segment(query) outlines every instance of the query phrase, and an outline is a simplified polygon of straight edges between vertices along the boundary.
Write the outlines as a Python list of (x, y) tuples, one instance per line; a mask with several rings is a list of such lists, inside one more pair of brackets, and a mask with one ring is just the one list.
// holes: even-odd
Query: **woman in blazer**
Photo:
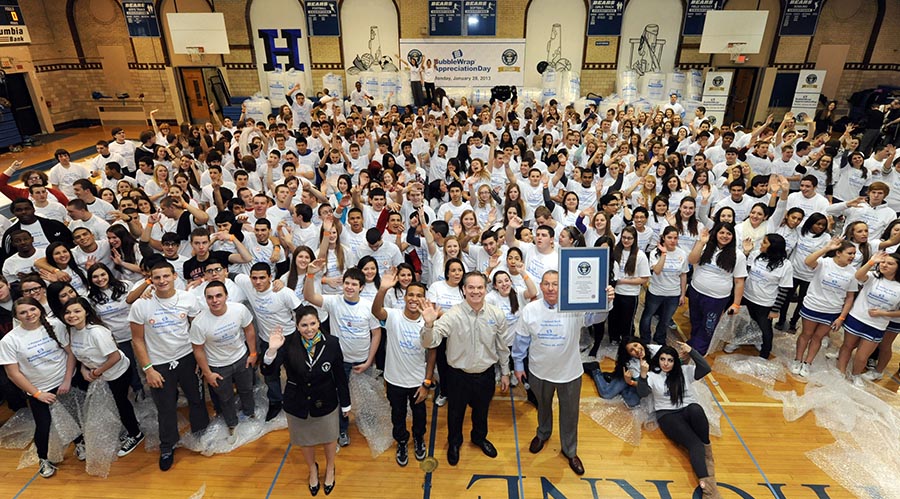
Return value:
[(335, 459), (339, 429), (338, 405), (344, 414), (351, 410), (348, 380), (343, 369), (343, 357), (337, 337), (324, 335), (321, 331), (316, 308), (303, 305), (296, 314), (297, 334), (285, 335), (279, 327), (270, 336), (269, 347), (264, 356), (262, 371), (264, 375), (280, 372), (280, 366), (284, 365), (287, 377), (284, 393), (283, 407), (286, 412), (291, 444), (300, 446), (309, 469), (309, 488), (311, 495), (316, 496), (319, 490), (319, 469), (315, 459), (315, 446), (323, 444), (326, 460), (324, 491), (327, 496), (335, 487)]

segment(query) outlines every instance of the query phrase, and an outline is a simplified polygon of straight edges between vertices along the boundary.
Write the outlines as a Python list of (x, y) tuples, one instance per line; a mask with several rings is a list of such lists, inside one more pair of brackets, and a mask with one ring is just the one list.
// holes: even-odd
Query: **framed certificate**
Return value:
[(560, 248), (559, 253), (559, 311), (599, 312), (608, 310), (609, 306), (606, 296), (606, 289), (609, 279), (610, 254), (608, 248)]

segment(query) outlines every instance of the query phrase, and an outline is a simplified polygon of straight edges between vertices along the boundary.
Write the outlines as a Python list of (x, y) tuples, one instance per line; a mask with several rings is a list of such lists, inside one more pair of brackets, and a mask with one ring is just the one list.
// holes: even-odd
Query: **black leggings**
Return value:
[(609, 313), (608, 321), (609, 323), (609, 335), (612, 342), (617, 343), (623, 338), (629, 337), (633, 336), (634, 328), (634, 321), (638, 303), (638, 296), (622, 295), (617, 293), (615, 296), (613, 309)]
[(709, 445), (709, 424), (706, 416), (700, 405), (693, 403), (680, 410), (666, 413), (658, 418), (659, 427), (668, 438), (677, 444), (687, 448), (692, 468), (698, 478), (704, 478), (709, 476), (705, 460), (705, 445)]
[(787, 322), (787, 311), (791, 301), (795, 294), (798, 298), (796, 307), (790, 319), (790, 325), (796, 325), (800, 318), (800, 309), (803, 303), (803, 300), (807, 293), (810, 282), (794, 278), (793, 281), (793, 287), (787, 294), (779, 312), (779, 323), (783, 323)]
[[(28, 397), (27, 401), (35, 422), (34, 438), (34, 442), (39, 459), (48, 459), (48, 449), (52, 418), (51, 414), (50, 405), (43, 402), (33, 397)], [(81, 444), (84, 440), (81, 434), (73, 442)], [(45, 392), (56, 395), (59, 387)]]
[(118, 378), (108, 382), (109, 387), (111, 391), (122, 423), (131, 437), (137, 436), (140, 432), (139, 424), (135, 415), (133, 406), (128, 398), (128, 393), (132, 378), (132, 373), (130, 369), (121, 374)]
[(762, 335), (762, 346), (760, 350), (760, 358), (768, 359), (771, 353), (773, 338), (772, 320), (768, 317), (772, 307), (766, 307), (755, 304), (744, 297), (741, 303), (747, 307), (749, 316), (760, 328)]

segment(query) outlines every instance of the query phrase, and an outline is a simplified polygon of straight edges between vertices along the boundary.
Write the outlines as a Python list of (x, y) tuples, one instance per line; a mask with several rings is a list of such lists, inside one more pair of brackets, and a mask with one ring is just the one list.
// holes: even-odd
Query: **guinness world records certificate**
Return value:
[(609, 248), (559, 248), (559, 259), (560, 286), (559, 311), (599, 312), (608, 310), (609, 306), (607, 302), (606, 293), (609, 277)]

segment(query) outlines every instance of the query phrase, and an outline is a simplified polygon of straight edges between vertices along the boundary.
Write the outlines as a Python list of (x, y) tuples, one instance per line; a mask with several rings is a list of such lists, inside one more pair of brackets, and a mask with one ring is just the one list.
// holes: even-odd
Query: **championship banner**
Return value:
[(798, 123), (802, 122), (814, 117), (826, 74), (826, 70), (802, 70), (799, 75), (791, 109)]
[(517, 86), (524, 86), (524, 71), (525, 39), (456, 40), (400, 39), (401, 56), (408, 61), (415, 61), (421, 58), (432, 59), (436, 69), (435, 85), (439, 87), (491, 87), (500, 85)]
[(711, 71), (707, 73), (703, 91), (702, 99), (703, 105), (706, 109), (706, 115), (712, 125), (719, 126), (723, 121), (727, 105), (733, 72), (715, 72)]

